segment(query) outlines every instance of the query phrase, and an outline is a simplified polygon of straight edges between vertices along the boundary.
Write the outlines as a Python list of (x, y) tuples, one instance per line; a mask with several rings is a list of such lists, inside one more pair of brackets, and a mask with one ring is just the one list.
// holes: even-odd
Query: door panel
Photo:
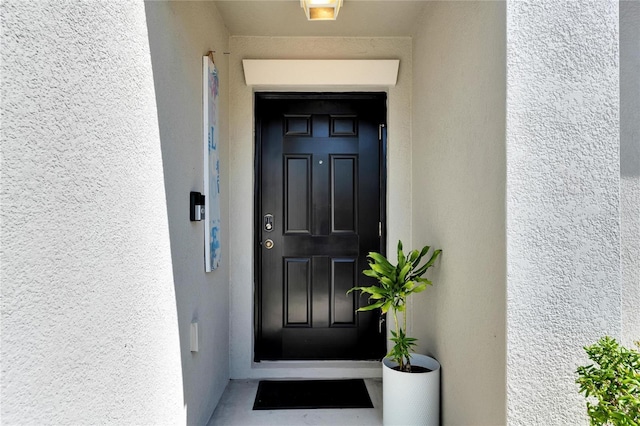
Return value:
[(358, 202), (357, 195), (357, 160), (357, 156), (333, 156), (331, 158), (331, 205), (332, 233), (357, 233), (357, 206)]
[[(363, 276), (368, 251), (382, 251), (382, 240), (379, 231), (383, 210), (383, 143), (377, 130), (386, 118), (386, 98), (384, 94), (257, 94), (256, 99), (256, 145), (257, 165), (256, 206), (257, 220), (256, 277), (256, 360), (313, 359), (379, 359), (385, 353), (385, 330), (379, 328), (378, 314), (372, 312), (355, 314), (355, 310), (368, 302), (346, 291), (356, 285), (375, 285), (370, 278)], [(267, 247), (267, 238), (274, 244)]]
[(357, 279), (357, 258), (344, 259), (335, 258), (331, 260), (331, 300), (333, 304), (332, 309), (331, 326), (346, 325), (352, 326), (356, 324), (356, 315), (355, 311), (356, 307), (356, 293), (346, 294), (353, 284)]
[(285, 155), (285, 188), (284, 192), (285, 196), (284, 202), (285, 208), (285, 233), (290, 234), (301, 233), (310, 234), (310, 219), (309, 212), (311, 204), (311, 156), (298, 156)]

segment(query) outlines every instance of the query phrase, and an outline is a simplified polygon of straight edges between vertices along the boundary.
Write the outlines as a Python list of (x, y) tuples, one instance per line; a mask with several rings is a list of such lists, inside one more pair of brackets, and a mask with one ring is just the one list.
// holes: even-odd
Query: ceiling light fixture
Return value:
[(343, 0), (300, 0), (301, 6), (303, 8), (308, 20), (312, 21), (319, 20), (336, 20), (341, 6), (342, 6)]

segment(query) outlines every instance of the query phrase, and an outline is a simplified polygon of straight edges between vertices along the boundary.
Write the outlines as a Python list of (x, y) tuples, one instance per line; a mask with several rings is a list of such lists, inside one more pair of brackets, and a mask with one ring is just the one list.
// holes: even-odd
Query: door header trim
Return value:
[(275, 59), (243, 59), (243, 65), (246, 85), (267, 87), (278, 86), (351, 86), (388, 87), (396, 85), (399, 67), (399, 59), (366, 60), (297, 60)]

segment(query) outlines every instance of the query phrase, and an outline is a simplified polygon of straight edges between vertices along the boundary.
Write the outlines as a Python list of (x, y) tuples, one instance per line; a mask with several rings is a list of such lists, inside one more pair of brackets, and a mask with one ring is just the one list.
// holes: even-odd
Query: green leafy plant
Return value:
[[(407, 315), (406, 306), (408, 295), (424, 291), (432, 282), (422, 276), (432, 267), (442, 250), (434, 250), (429, 259), (424, 264), (420, 266), (422, 260), (430, 250), (430, 246), (424, 246), (421, 251), (414, 250), (405, 255), (401, 241), (399, 240), (397, 250), (397, 264), (393, 265), (386, 257), (379, 253), (373, 252), (368, 254), (369, 269), (363, 271), (364, 275), (375, 278), (380, 286), (358, 287), (351, 288), (348, 292), (359, 291), (364, 294), (369, 294), (369, 305), (358, 309), (358, 311), (368, 311), (380, 309), (382, 314), (392, 311), (395, 329), (391, 331), (394, 346), (387, 355), (398, 364), (400, 371), (411, 372), (410, 355), (411, 349), (416, 345), (417, 339), (406, 336), (406, 329)], [(398, 319), (398, 312), (402, 312), (402, 324)]]
[[(584, 348), (593, 364), (578, 367), (576, 371), (578, 375), (576, 383), (580, 385), (580, 393), (584, 393), (587, 400), (587, 411), (592, 425), (640, 426), (640, 351), (626, 348), (618, 343), (615, 339), (605, 336), (595, 344)], [(640, 341), (636, 343), (640, 349)]]

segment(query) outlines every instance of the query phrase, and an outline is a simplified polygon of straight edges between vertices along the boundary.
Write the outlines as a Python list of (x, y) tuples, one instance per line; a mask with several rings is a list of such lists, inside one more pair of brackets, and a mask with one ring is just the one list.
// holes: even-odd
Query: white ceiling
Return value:
[(411, 36), (427, 0), (403, 0), (345, 0), (336, 21), (307, 21), (299, 0), (218, 0), (214, 2), (223, 18), (231, 35), (260, 36), (331, 36), (360, 37), (367, 36), (376, 37)]

